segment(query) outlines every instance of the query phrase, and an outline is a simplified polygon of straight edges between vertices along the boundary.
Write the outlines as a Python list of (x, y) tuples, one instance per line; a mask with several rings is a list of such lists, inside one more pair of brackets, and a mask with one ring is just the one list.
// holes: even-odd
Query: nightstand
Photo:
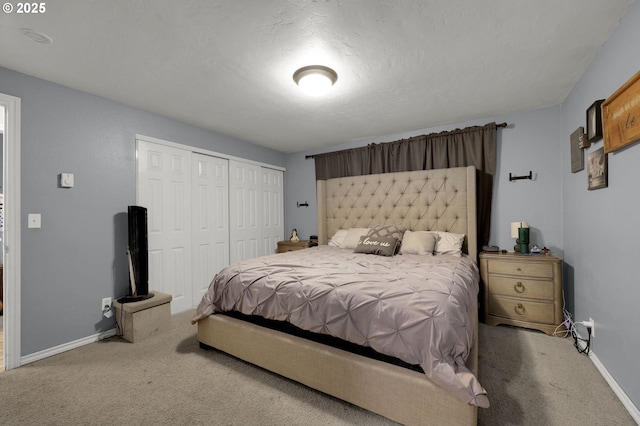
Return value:
[(282, 253), (290, 251), (300, 250), (311, 247), (317, 245), (315, 241), (307, 240), (291, 241), (287, 240), (277, 242), (277, 253)]
[(481, 277), (484, 284), (484, 323), (491, 325), (506, 324), (540, 330), (549, 335), (553, 334), (559, 324), (563, 323), (562, 261), (559, 257), (547, 254), (524, 255), (517, 253), (490, 253), (482, 252), (480, 256), (480, 267)]

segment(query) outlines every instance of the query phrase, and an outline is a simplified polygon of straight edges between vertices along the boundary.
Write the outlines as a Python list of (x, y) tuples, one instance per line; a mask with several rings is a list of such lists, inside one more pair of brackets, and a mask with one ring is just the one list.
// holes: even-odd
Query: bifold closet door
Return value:
[(192, 201), (192, 214), (193, 294), (193, 306), (197, 306), (216, 273), (229, 264), (229, 160), (202, 154), (192, 153)]
[(229, 171), (230, 179), (229, 183), (230, 221), (230, 262), (233, 263), (238, 261), (257, 257), (264, 254), (260, 243), (262, 239), (260, 205), (260, 196), (261, 183), (259, 179), (261, 171), (261, 166), (229, 159)]
[(190, 151), (144, 141), (137, 140), (138, 154), (138, 205), (148, 208), (149, 289), (173, 295), (171, 306), (172, 314), (193, 308), (192, 261), (191, 196), (192, 190), (191, 155)]
[(261, 167), (262, 215), (262, 240), (263, 244), (262, 251), (263, 254), (273, 254), (277, 252), (277, 242), (284, 240), (284, 226), (283, 221), (284, 217), (283, 208), (283, 183), (284, 171)]
[(197, 153), (171, 145), (138, 140), (137, 204), (148, 208), (149, 289), (172, 294), (172, 314), (196, 307), (218, 270), (234, 262), (276, 252), (277, 242), (283, 239), (283, 172), (254, 164)]

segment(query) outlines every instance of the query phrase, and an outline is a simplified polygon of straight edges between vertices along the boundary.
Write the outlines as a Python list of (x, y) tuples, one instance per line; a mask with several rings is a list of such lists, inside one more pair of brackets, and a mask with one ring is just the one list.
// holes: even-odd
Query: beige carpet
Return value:
[[(189, 324), (191, 311), (172, 317), (172, 329), (151, 339), (131, 344), (116, 337), (83, 347), (0, 374), (0, 425), (292, 425), (385, 425), (393, 423), (379, 416), (327, 396), (218, 352), (201, 350), (195, 339), (195, 327)], [(576, 352), (569, 339), (552, 338), (542, 334), (518, 329), (481, 325), (480, 380), (489, 392), (492, 408), (479, 411), (479, 425), (635, 425), (633, 421), (587, 357)]]

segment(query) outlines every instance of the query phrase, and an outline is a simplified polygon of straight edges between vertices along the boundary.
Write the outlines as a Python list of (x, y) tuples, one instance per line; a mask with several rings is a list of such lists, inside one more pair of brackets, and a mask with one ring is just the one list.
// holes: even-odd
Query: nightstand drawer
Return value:
[(553, 277), (553, 265), (548, 262), (543, 263), (531, 262), (503, 261), (497, 260), (489, 263), (488, 268), (488, 274), (503, 274), (523, 276), (530, 277), (551, 278)]
[(491, 276), (491, 282), (490, 293), (493, 295), (502, 295), (521, 298), (532, 299), (537, 299), (554, 300), (554, 289), (552, 281), (535, 280), (529, 279), (498, 276)]
[(489, 314), (496, 316), (521, 321), (552, 324), (554, 317), (554, 305), (549, 303), (532, 302), (496, 296), (489, 296)]

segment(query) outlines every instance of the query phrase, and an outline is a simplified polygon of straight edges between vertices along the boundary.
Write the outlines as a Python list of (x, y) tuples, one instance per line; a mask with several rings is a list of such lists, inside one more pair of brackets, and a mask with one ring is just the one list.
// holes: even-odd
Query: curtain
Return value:
[(450, 131), (417, 136), (393, 142), (373, 144), (363, 147), (315, 155), (316, 180), (323, 180), (338, 177), (394, 172), (470, 166), (475, 166), (477, 170), (477, 215), (479, 252), (482, 246), (489, 243), (492, 192), (496, 163), (496, 123), (490, 123), (484, 126), (476, 126)]

